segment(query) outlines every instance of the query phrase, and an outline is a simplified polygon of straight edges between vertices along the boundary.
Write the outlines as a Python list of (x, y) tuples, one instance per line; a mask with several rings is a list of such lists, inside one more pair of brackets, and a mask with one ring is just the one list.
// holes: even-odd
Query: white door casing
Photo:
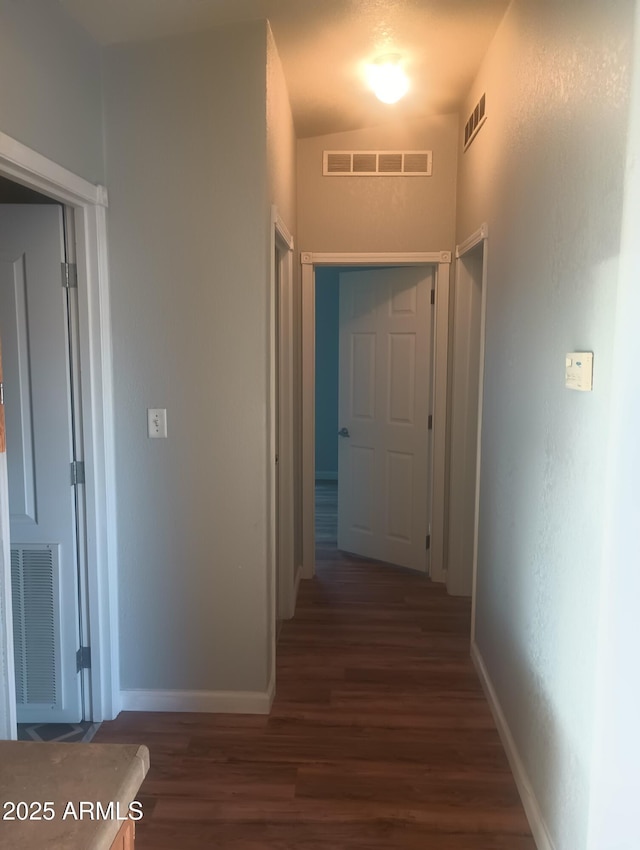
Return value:
[(277, 323), (277, 334), (276, 369), (278, 377), (277, 402), (277, 475), (278, 491), (276, 501), (278, 512), (277, 524), (278, 546), (277, 560), (279, 576), (277, 599), (278, 616), (282, 619), (288, 619), (294, 616), (296, 597), (296, 569), (294, 553), (294, 515), (293, 392), (294, 388), (293, 369), (294, 346), (293, 333), (293, 239), (283, 222), (276, 216), (275, 246), (276, 264), (275, 274)]
[(12, 561), (23, 562), (22, 580), (14, 585), (14, 621), (24, 620), (24, 632), (14, 639), (18, 670), (22, 670), (22, 687), (18, 687), (18, 722), (79, 722), (82, 718), (80, 679), (76, 669), (76, 654), (79, 644), (78, 582), (75, 498), (70, 479), (70, 465), (73, 457), (67, 295), (61, 284), (61, 264), (64, 258), (63, 211), (59, 205), (1, 205), (0, 210), (0, 335), (3, 339)]
[(366, 557), (415, 570), (426, 571), (430, 480), (428, 419), (431, 394), (432, 319), (431, 298), (434, 276), (433, 268), (407, 267), (347, 272), (340, 274), (340, 358), (339, 403), (338, 548)]
[(302, 379), (301, 396), (301, 430), (302, 436), (301, 469), (301, 492), (302, 578), (312, 578), (315, 571), (315, 436), (314, 432), (315, 380), (315, 269), (319, 266), (430, 266), (435, 271), (435, 316), (433, 337), (433, 419), (431, 480), (431, 539), (429, 575), (434, 582), (446, 581), (446, 568), (444, 550), (445, 520), (448, 354), (450, 252), (364, 253), (338, 253), (302, 251), (300, 255), (302, 277), (301, 296), (302, 319), (301, 362)]
[(271, 628), (269, 693), (273, 694), (275, 687), (276, 621), (292, 617), (295, 609), (294, 526), (294, 455), (293, 402), (294, 385), (293, 374), (294, 341), (293, 332), (293, 238), (274, 204), (271, 211), (272, 234), (270, 262), (269, 335), (269, 451), (268, 471), (269, 491), (269, 542), (270, 624)]
[(457, 265), (470, 251), (474, 251), (482, 242), (481, 304), (480, 302), (478, 366), (477, 401), (477, 419), (474, 508), (472, 577), (472, 600), (471, 633), (472, 647), (475, 642), (476, 603), (480, 493), (482, 434), (484, 386), (484, 376), (486, 333), (486, 317), (489, 279), (488, 278), (489, 230), (488, 225), (485, 221), (479, 229), (472, 234), (462, 243), (456, 247), (456, 255)]
[[(12, 674), (13, 666), (6, 663), (13, 660), (13, 621), (11, 601), (10, 558), (9, 528), (8, 481), (5, 444), (4, 417), (4, 405), (0, 403), (0, 625), (0, 671), (4, 671), (5, 675), (0, 674), (0, 740), (17, 738), (15, 680)], [(2, 355), (2, 341), (0, 338), (0, 384), (3, 380)], [(10, 666), (11, 674), (6, 670)]]
[(453, 296), (453, 319), (454, 339), (451, 372), (450, 450), (450, 481), (448, 523), (448, 562), (447, 589), (451, 595), (472, 596), (477, 526), (476, 528), (479, 475), (479, 412), (481, 403), (480, 392), (483, 370), (483, 343), (486, 296), (486, 224), (456, 250), (456, 278)]
[[(94, 722), (114, 718), (120, 710), (117, 600), (117, 549), (112, 357), (106, 214), (108, 199), (105, 187), (91, 183), (0, 131), (0, 174), (73, 208), (78, 287), (79, 361), (82, 373), (83, 456), (86, 464), (85, 490), (87, 577), (89, 617), (88, 643), (91, 647), (91, 715)], [(0, 610), (4, 607), (8, 615), (0, 624), (3, 636), (0, 646), (0, 674), (11, 692), (14, 687), (13, 652), (7, 650), (12, 644), (9, 564), (0, 565)], [(10, 712), (0, 735), (16, 737), (15, 715)], [(8, 539), (8, 510), (0, 512), (0, 538)]]

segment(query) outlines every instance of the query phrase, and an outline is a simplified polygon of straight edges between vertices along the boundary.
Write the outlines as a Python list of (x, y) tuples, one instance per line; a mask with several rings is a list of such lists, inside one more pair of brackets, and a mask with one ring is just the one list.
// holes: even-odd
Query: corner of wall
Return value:
[(538, 850), (556, 850), (554, 846), (533, 788), (505, 715), (477, 644), (473, 639), (471, 647), (471, 657), (491, 711), (514, 777), (519, 794)]

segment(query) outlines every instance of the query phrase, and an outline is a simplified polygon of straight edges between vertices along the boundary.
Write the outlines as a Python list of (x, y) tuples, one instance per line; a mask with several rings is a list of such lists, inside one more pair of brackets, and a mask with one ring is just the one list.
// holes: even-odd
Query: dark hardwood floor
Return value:
[(336, 544), (337, 540), (338, 481), (316, 481), (315, 486), (315, 533), (316, 543), (322, 546), (328, 543)]
[(301, 586), (296, 617), (284, 624), (278, 645), (276, 697), (270, 717), (221, 715), (125, 713), (101, 727), (95, 741), (147, 743), (151, 752), (151, 768), (140, 794), (145, 814), (137, 829), (137, 850), (205, 850), (339, 850), (349, 848), (404, 850), (536, 850), (509, 767), (468, 654), (469, 602), (448, 597), (444, 589), (406, 571), (345, 557), (327, 542), (319, 552), (317, 577)]

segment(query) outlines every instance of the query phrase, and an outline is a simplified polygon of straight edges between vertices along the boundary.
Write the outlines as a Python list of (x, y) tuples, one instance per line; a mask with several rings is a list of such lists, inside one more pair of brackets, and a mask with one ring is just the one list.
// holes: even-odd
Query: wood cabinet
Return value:
[(118, 833), (111, 846), (110, 850), (134, 850), (135, 840), (135, 823), (131, 820), (126, 820), (123, 823)]
[[(53, 847), (69, 850), (85, 850), (89, 847), (113, 850), (134, 850), (135, 820), (120, 820), (120, 812), (128, 812), (149, 767), (148, 747), (128, 744), (63, 743), (59, 742), (0, 741), (0, 800), (21, 801), (28, 790), (28, 801), (47, 801), (48, 809), (55, 814), (50, 819), (22, 820), (18, 818), (0, 824), (0, 847), (15, 850), (36, 850)], [(88, 806), (92, 814), (99, 802), (103, 811), (111, 808), (112, 814), (99, 817), (86, 813), (83, 818), (81, 806)], [(72, 801), (76, 815), (63, 815)]]

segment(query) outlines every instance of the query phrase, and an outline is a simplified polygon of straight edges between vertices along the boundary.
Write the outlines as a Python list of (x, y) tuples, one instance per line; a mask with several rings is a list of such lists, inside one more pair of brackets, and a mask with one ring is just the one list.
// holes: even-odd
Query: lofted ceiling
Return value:
[[(148, 39), (200, 30), (230, 23), (269, 18), (286, 76), (298, 137), (306, 137), (376, 125), (396, 118), (407, 119), (455, 111), (467, 91), (507, 7), (509, 0), (59, 0), (64, 9), (102, 45)], [(363, 82), (364, 64), (387, 52), (400, 54), (412, 83), (410, 93), (400, 102), (391, 106), (379, 103)]]

